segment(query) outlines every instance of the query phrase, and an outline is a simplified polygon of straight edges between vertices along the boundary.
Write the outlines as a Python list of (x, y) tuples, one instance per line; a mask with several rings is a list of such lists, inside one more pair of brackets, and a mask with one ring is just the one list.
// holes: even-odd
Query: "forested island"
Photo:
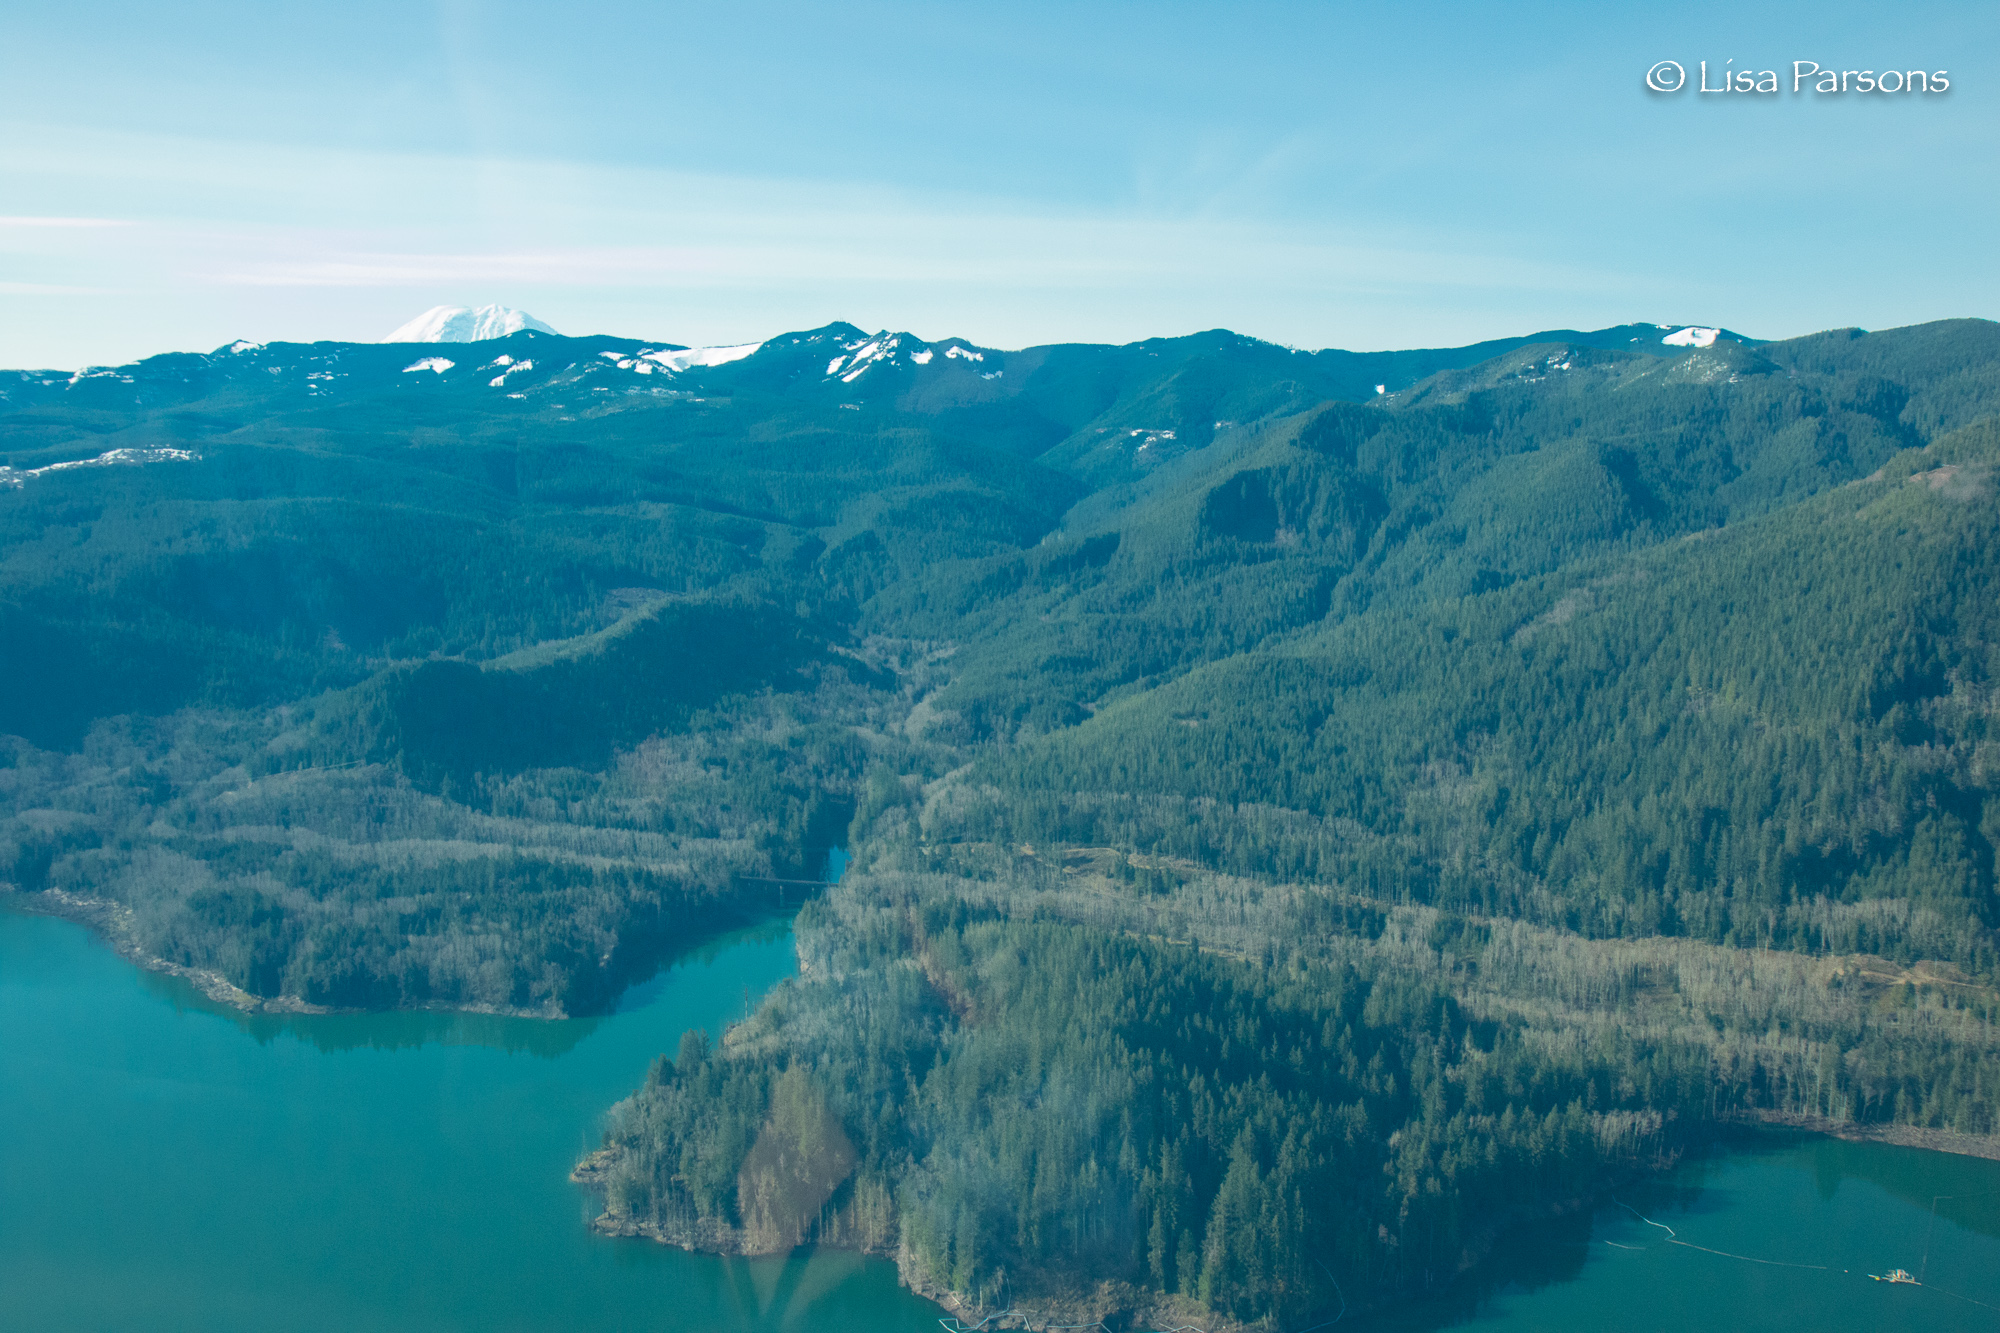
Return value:
[[(1303, 1327), (1450, 1281), (1512, 1225), (1578, 1207), (1739, 1123), (1775, 1120), (1987, 1140), (2000, 1131), (2000, 739), (1995, 467), (2000, 464), (2000, 325), (1965, 320), (1774, 342), (1640, 325), (1402, 353), (1298, 352), (1230, 334), (1012, 352), (829, 325), (708, 367), (660, 345), (529, 332), (466, 346), (244, 345), (87, 374), (0, 374), (0, 872), (8, 902), (88, 917), (139, 957), (215, 979), (255, 1005), (598, 1013), (665, 958), (735, 924), (794, 909), (800, 972), (742, 1023), (664, 1052), (578, 1172), (604, 1196), (601, 1230), (749, 1254), (815, 1241), (895, 1256), (908, 1283), (973, 1318), (1014, 1308), (1043, 1323)], [(814, 890), (834, 847), (849, 858), (838, 886)]]

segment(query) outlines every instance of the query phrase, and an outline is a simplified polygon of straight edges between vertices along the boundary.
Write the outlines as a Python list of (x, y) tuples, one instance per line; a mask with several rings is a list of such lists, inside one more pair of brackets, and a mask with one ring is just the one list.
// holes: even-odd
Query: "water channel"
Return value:
[[(783, 924), (721, 940), (633, 990), (615, 1016), (558, 1022), (446, 1014), (247, 1016), (209, 1002), (184, 983), (137, 970), (68, 922), (0, 912), (0, 1330), (618, 1330), (789, 1330), (936, 1333), (938, 1309), (898, 1288), (891, 1264), (826, 1250), (750, 1262), (690, 1255), (643, 1241), (602, 1239), (584, 1227), (593, 1202), (565, 1179), (570, 1164), (595, 1141), (602, 1115), (689, 1026), (717, 1030), (793, 969)], [(1387, 1330), (1477, 1329), (2000, 1330), (2000, 1163), (1877, 1145), (1775, 1138), (1700, 1160), (1582, 1216), (1532, 1230), (1447, 1294), (1348, 1325)], [(1867, 1275), (1926, 1261), (1928, 1286), (1875, 1283)]]

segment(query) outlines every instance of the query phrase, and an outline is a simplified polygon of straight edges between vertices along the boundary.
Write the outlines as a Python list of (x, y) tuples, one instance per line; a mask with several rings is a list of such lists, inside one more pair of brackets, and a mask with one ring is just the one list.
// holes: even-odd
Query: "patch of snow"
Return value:
[[(826, 373), (827, 378), (838, 376), (844, 382), (848, 382), (873, 365), (886, 361), (893, 363), (904, 340), (904, 335), (889, 335), (884, 331), (864, 340), (844, 345), (844, 353), (829, 362)], [(910, 359), (914, 364), (926, 364), (932, 359), (933, 351), (926, 347), (923, 351), (909, 353)], [(843, 366), (847, 367), (846, 374), (841, 373)]]
[(261, 349), (266, 345), (261, 343), (247, 340), (239, 340), (226, 347), (226, 351), (232, 354), (240, 354)]
[(991, 380), (999, 378), (1003, 376), (1004, 372), (997, 370), (993, 372), (982, 374), (981, 378), (985, 380)]
[(1375, 387), (1375, 392), (1378, 396), (1386, 394), (1386, 385), (1378, 383)]
[(503, 354), (494, 359), (489, 365), (506, 367), (513, 363), (513, 357)]
[(763, 342), (723, 347), (709, 347), (644, 353), (644, 358), (661, 366), (670, 372), (677, 373), (696, 367), (716, 367), (747, 358), (757, 352)]
[(1668, 334), (1661, 339), (1662, 344), (1673, 346), (1685, 346), (1703, 348), (1713, 345), (1721, 329), (1690, 326)]
[(553, 328), (525, 312), (496, 305), (476, 307), (436, 306), (404, 324), (381, 340), (385, 343), (429, 342), (472, 342), (504, 337), (526, 330), (555, 334)]
[(983, 361), (983, 354), (964, 347), (954, 345), (947, 348), (945, 354), (947, 359), (960, 358), (975, 361)]
[(448, 359), (440, 357), (431, 357), (422, 359), (408, 366), (404, 367), (402, 373), (418, 372), (427, 370), (440, 374), (453, 367), (455, 363)]

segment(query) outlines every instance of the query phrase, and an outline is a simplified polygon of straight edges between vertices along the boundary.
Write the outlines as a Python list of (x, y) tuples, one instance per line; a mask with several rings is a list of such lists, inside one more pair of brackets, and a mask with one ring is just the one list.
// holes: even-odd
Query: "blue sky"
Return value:
[[(429, 305), (498, 302), (527, 309), (566, 333), (606, 332), (696, 344), (744, 341), (837, 319), (1006, 346), (1061, 340), (1122, 340), (1222, 326), (1296, 346), (1407, 347), (1640, 319), (1719, 323), (1764, 337), (2000, 312), (1994, 219), (2000, 216), (2000, 5), (1073, 3), (892, 4), (204, 3), (97, 4), (10, 0), (0, 34), (0, 365), (71, 366), (250, 339), (376, 338)], [(1839, 69), (1950, 70), (1946, 95), (1651, 95), (1642, 78), (1661, 59), (1791, 73), (1794, 59)]]

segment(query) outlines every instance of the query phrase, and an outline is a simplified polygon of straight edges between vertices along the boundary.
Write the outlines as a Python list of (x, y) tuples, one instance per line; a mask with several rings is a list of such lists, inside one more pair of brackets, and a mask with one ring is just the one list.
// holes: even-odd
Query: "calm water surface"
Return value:
[(716, 1031), (794, 968), (789, 936), (782, 928), (732, 937), (635, 990), (616, 1016), (559, 1022), (441, 1014), (251, 1017), (211, 1004), (186, 984), (135, 969), (67, 922), (0, 912), (0, 1327), (9, 1330), (426, 1330), (937, 1330), (937, 1308), (897, 1288), (893, 1265), (835, 1252), (753, 1262), (694, 1256), (646, 1241), (605, 1239), (585, 1230), (591, 1201), (565, 1178), (575, 1159), (596, 1142), (603, 1114), (689, 1026)]
[[(0, 1327), (9, 1330), (873, 1330), (936, 1333), (936, 1308), (896, 1288), (892, 1266), (832, 1252), (756, 1261), (715, 1259), (587, 1232), (591, 1201), (564, 1178), (575, 1157), (595, 1142), (602, 1115), (689, 1026), (717, 1030), (793, 968), (783, 929), (734, 936), (635, 990), (614, 1017), (560, 1022), (422, 1014), (281, 1018), (222, 1010), (182, 984), (134, 969), (67, 922), (0, 913)], [(1770, 1141), (1693, 1164), (1602, 1209), (1520, 1238), (1473, 1278), (1440, 1297), (1349, 1326), (1381, 1330), (1968, 1330), (2000, 1330), (2000, 1162), (1805, 1138)], [(1928, 1287), (1872, 1283), (1867, 1273), (1923, 1266), (1928, 1245)]]
[[(1861, 1333), (1949, 1333), (2000, 1330), (2000, 1162), (1808, 1136), (1770, 1136), (1685, 1166), (1670, 1178), (1623, 1190), (1592, 1215), (1539, 1229), (1506, 1248), (1481, 1272), (1442, 1297), (1355, 1326), (1369, 1330), (1427, 1330), (1461, 1326), (1488, 1333), (1540, 1330), (1617, 1330), (1708, 1333)], [(1868, 1275), (1926, 1268), (1926, 1286), (1874, 1282)], [(1960, 1196), (1940, 1201), (1934, 1227), (1931, 1209), (1934, 1195)]]

